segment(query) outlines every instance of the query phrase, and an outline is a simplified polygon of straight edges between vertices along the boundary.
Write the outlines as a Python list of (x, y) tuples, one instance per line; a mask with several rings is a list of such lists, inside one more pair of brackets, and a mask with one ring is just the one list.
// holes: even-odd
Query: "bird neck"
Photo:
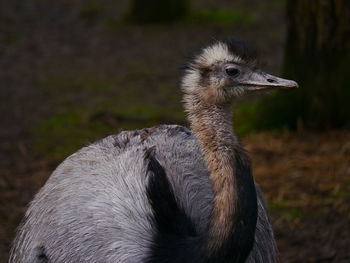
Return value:
[[(187, 99), (185, 105), (191, 128), (198, 138), (203, 155), (210, 174), (210, 179), (212, 183), (214, 197), (212, 211), (207, 232), (205, 236), (206, 250), (213, 254), (229, 253), (231, 257), (242, 258), (238, 255), (243, 246), (250, 251), (254, 241), (256, 222), (256, 196), (254, 183), (250, 171), (249, 161), (241, 149), (238, 141), (233, 132), (232, 123), (232, 105), (204, 105), (200, 103), (189, 104)], [(248, 239), (241, 241), (242, 235)]]

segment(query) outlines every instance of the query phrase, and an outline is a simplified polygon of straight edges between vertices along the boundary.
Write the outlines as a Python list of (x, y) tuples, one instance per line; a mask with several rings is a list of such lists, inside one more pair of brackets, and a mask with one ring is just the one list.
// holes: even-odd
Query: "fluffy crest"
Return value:
[(189, 64), (189, 68), (198, 68), (202, 69), (204, 68), (208, 68), (217, 63), (224, 62), (231, 62), (241, 64), (247, 64), (254, 67), (259, 63), (259, 54), (256, 48), (251, 45), (247, 42), (234, 38), (230, 38), (228, 39), (214, 42), (214, 43), (202, 49), (199, 55), (194, 58)]

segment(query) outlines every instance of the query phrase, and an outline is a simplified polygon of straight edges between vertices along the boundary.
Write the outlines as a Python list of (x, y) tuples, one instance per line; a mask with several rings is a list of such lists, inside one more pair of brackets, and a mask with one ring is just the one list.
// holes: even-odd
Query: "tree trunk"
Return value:
[(140, 23), (152, 23), (171, 22), (183, 18), (185, 15), (188, 7), (187, 4), (187, 0), (133, 0), (132, 6), (131, 8), (130, 19), (135, 22)]
[(284, 68), (286, 76), (299, 82), (300, 89), (284, 94), (280, 94), (271, 101), (272, 106), (265, 112), (269, 114), (284, 113), (277, 114), (272, 121), (277, 125), (284, 124), (289, 127), (304, 126), (314, 128), (345, 127), (350, 124), (350, 0), (289, 0), (287, 7), (288, 30), (287, 37)]

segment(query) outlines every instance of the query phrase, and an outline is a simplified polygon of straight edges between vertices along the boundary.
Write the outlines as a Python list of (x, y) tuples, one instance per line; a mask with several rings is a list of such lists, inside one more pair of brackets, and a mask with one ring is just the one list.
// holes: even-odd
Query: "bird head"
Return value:
[(199, 100), (214, 104), (231, 102), (236, 98), (248, 93), (254, 93), (258, 91), (278, 89), (288, 89), (297, 88), (298, 84), (294, 81), (280, 78), (264, 72), (258, 68), (258, 53), (254, 47), (243, 41), (235, 39), (231, 39), (223, 41), (218, 41), (213, 44), (202, 49), (200, 53), (187, 65), (185, 74), (182, 80), (182, 90), (188, 95), (197, 97)]

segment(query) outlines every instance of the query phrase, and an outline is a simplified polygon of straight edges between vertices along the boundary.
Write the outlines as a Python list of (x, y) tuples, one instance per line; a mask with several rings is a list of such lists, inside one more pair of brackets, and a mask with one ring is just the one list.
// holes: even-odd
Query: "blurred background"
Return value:
[(350, 113), (350, 1), (342, 0), (154, 0), (25, 0), (0, 0), (0, 262), (6, 262), (11, 242), (28, 203), (56, 166), (68, 155), (91, 142), (122, 130), (146, 127), (162, 123), (187, 125), (182, 110), (179, 86), (180, 68), (197, 49), (216, 39), (233, 36), (250, 41), (262, 51), (263, 69), (268, 72), (297, 80), (301, 89), (271, 94), (240, 103), (234, 111), (236, 132), (240, 135), (253, 160), (255, 178), (264, 190), (272, 216), (282, 262), (350, 262)]

